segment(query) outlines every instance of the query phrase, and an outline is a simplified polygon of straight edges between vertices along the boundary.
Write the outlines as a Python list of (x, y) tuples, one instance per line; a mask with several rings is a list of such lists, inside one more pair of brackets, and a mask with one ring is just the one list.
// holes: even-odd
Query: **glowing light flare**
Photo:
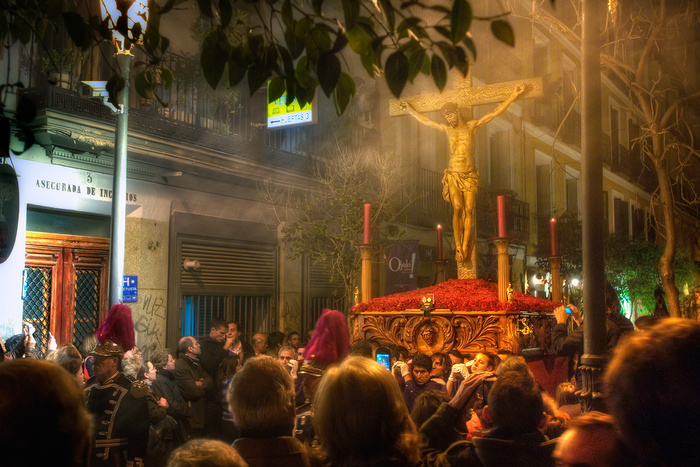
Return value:
[(142, 33), (146, 30), (148, 15), (148, 4), (147, 0), (100, 0), (101, 10), (103, 19), (110, 18), (110, 29), (113, 33), (113, 39), (119, 50), (120, 51), (128, 51), (131, 47), (131, 42), (127, 47), (125, 39), (121, 33), (117, 31), (117, 23), (124, 13), (127, 15), (127, 26), (130, 31), (133, 30), (135, 24), (140, 24)]

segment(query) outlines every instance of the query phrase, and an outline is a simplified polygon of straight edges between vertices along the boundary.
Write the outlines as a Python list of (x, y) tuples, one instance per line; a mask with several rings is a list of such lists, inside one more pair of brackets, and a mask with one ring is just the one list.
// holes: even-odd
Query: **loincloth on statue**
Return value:
[(451, 202), (449, 190), (450, 186), (454, 186), (463, 193), (470, 192), (476, 193), (478, 184), (479, 173), (477, 171), (463, 172), (459, 172), (445, 169), (442, 181), (443, 188), (442, 193), (444, 199), (449, 202)]

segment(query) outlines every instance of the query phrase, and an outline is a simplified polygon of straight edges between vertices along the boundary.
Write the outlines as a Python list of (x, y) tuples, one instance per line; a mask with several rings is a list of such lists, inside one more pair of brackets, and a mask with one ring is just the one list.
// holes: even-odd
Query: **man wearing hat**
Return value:
[(148, 390), (144, 382), (132, 382), (120, 372), (122, 358), (124, 351), (122, 346), (109, 339), (98, 344), (93, 352), (95, 375), (86, 382), (84, 390), (88, 411), (94, 416), (91, 466), (135, 466), (141, 466), (145, 457), (149, 431), (147, 398)]

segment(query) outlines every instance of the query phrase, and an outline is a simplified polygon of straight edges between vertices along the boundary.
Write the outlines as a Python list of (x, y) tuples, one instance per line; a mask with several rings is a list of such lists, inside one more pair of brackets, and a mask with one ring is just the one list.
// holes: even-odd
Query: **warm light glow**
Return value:
[(575, 278), (574, 277), (571, 281), (571, 285), (574, 287), (578, 287), (580, 283), (579, 279)]
[(116, 23), (122, 14), (117, 8), (117, 3), (121, 5), (131, 5), (127, 7), (128, 11), (128, 28), (131, 30), (136, 23), (140, 23), (142, 32), (146, 30), (148, 14), (147, 0), (101, 0), (101, 10), (103, 18), (111, 17), (110, 28), (113, 32), (113, 38), (117, 46), (120, 51), (124, 50), (124, 38), (116, 29)]

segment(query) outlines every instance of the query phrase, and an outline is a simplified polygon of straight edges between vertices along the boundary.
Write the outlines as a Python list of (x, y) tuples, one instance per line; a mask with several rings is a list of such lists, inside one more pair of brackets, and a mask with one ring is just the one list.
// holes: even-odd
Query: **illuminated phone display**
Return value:
[(376, 361), (386, 368), (386, 369), (390, 371), (391, 370), (391, 366), (390, 353), (387, 351), (381, 351), (381, 349), (378, 349), (376, 355)]

